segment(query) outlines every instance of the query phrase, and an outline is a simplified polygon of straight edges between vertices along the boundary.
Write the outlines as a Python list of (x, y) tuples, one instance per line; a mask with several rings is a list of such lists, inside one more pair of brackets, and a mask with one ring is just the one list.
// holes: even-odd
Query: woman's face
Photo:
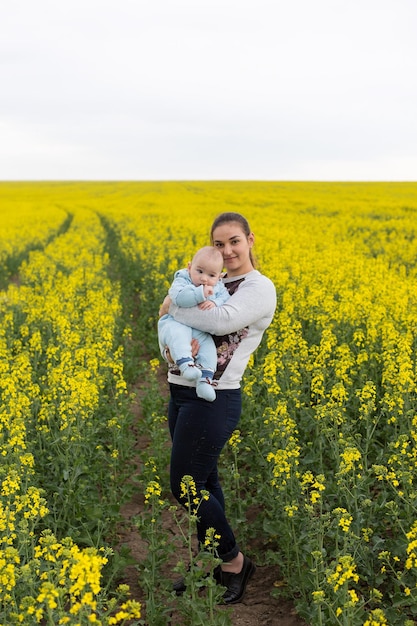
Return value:
[(249, 236), (245, 234), (239, 222), (227, 222), (218, 226), (212, 233), (213, 245), (220, 250), (223, 256), (225, 268), (228, 276), (237, 276), (247, 273), (254, 269), (250, 256), (250, 251), (254, 242), (254, 236), (251, 232)]

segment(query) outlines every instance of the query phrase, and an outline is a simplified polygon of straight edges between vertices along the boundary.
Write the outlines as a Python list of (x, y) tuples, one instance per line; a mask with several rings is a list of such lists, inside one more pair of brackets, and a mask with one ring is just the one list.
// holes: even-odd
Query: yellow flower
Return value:
[(232, 434), (229, 440), (229, 444), (231, 448), (235, 451), (237, 451), (239, 447), (239, 445), (242, 441), (242, 439), (240, 435), (240, 430), (235, 430)]
[(43, 582), (40, 588), (40, 592), (37, 598), (37, 602), (41, 604), (45, 602), (49, 609), (53, 609), (58, 606), (57, 601), (60, 595), (60, 590), (56, 589), (53, 583), (47, 582)]
[(335, 592), (346, 583), (350, 580), (358, 583), (359, 577), (356, 571), (356, 565), (352, 556), (348, 555), (343, 555), (337, 558), (334, 571), (330, 571), (327, 575), (327, 582), (331, 584)]
[(95, 549), (87, 548), (82, 551), (75, 545), (72, 549), (72, 557), (73, 561), (70, 568), (69, 577), (73, 582), (68, 591), (78, 598), (85, 589), (90, 590), (96, 595), (100, 590), (101, 568), (107, 562), (107, 558), (98, 555)]
[(375, 609), (369, 612), (369, 618), (364, 622), (364, 626), (384, 626), (389, 624), (383, 610), (381, 609)]
[(133, 600), (129, 600), (121, 606), (121, 610), (117, 612), (115, 616), (109, 617), (108, 621), (109, 625), (114, 625), (129, 619), (137, 619), (141, 617), (141, 604), (138, 602)]
[(155, 497), (156, 497), (157, 500), (161, 496), (162, 490), (160, 484), (155, 480), (153, 480), (148, 483), (145, 493), (145, 502), (147, 502), (151, 499)]
[(181, 481), (181, 491), (180, 495), (182, 499), (183, 498), (187, 496), (194, 496), (194, 498), (197, 494), (196, 487), (194, 479), (190, 476), (188, 475), (184, 475)]
[(284, 506), (284, 510), (286, 513), (288, 517), (293, 517), (295, 513), (298, 509), (298, 505), (297, 504), (293, 504), (291, 505), (286, 505)]
[(350, 604), (352, 604), (353, 605), (358, 603), (359, 602), (359, 598), (355, 590), (349, 588), (348, 593), (350, 597)]
[(312, 592), (312, 595), (314, 603), (318, 604), (322, 603), (325, 599), (325, 592), (321, 590), (317, 590)]
[(353, 517), (349, 515), (344, 515), (346, 516), (341, 516), (339, 520), (339, 525), (342, 529), (344, 532), (348, 532), (351, 524), (353, 520)]

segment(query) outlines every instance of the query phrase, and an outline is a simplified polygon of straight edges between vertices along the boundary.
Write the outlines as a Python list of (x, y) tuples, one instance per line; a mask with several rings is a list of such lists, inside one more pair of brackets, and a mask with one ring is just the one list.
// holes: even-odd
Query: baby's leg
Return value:
[(217, 364), (217, 355), (215, 345), (211, 336), (207, 333), (193, 329), (192, 336), (198, 340), (199, 344), (199, 351), (196, 357), (196, 361), (201, 369), (201, 378), (197, 381), (196, 392), (199, 397), (209, 401), (214, 401), (216, 397), (215, 391), (213, 385), (213, 377)]
[(172, 358), (178, 366), (184, 378), (190, 381), (199, 380), (201, 377), (201, 371), (195, 364), (191, 351), (192, 329), (189, 327), (176, 321), (170, 316), (163, 316), (158, 323), (158, 337), (161, 350), (168, 347)]

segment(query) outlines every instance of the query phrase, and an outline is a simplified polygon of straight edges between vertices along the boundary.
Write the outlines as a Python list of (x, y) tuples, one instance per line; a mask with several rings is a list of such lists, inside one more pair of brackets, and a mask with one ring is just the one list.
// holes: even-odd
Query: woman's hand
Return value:
[[(159, 310), (159, 316), (161, 317), (164, 315), (169, 313), (169, 308), (172, 301), (168, 294), (164, 299), (164, 300)], [(199, 352), (200, 346), (198, 340), (193, 338), (191, 341), (191, 352), (194, 359)], [(173, 364), (174, 362), (171, 356), (168, 346), (165, 346), (165, 352), (166, 358), (169, 363)]]
[[(199, 351), (200, 346), (198, 340), (194, 338), (192, 338), (191, 343), (191, 354), (194, 359), (197, 355)], [(174, 362), (171, 356), (168, 346), (166, 346), (165, 349), (165, 355), (167, 360), (169, 364), (174, 364)]]
[(191, 352), (194, 359), (198, 354), (200, 347), (198, 340), (194, 338), (192, 338), (191, 343)]
[(164, 300), (159, 310), (159, 317), (161, 317), (164, 315), (168, 314), (170, 305), (172, 301), (170, 297), (167, 295)]

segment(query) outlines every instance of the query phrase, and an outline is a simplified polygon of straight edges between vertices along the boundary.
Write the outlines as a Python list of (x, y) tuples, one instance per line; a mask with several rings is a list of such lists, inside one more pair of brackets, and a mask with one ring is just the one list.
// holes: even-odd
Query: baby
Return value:
[[(158, 323), (158, 335), (161, 352), (164, 356), (167, 347), (184, 378), (189, 381), (196, 382), (196, 396), (212, 402), (216, 396), (213, 386), (213, 376), (217, 366), (217, 358), (216, 349), (211, 335), (177, 322), (170, 314), (161, 317)], [(211, 246), (207, 246), (198, 250), (186, 269), (182, 269), (176, 272), (168, 293), (173, 303), (180, 307), (192, 307), (198, 305), (201, 310), (223, 305), (230, 296), (220, 277), (223, 267), (223, 257), (219, 250)], [(199, 345), (199, 351), (194, 360), (191, 351), (191, 338), (197, 338)]]

